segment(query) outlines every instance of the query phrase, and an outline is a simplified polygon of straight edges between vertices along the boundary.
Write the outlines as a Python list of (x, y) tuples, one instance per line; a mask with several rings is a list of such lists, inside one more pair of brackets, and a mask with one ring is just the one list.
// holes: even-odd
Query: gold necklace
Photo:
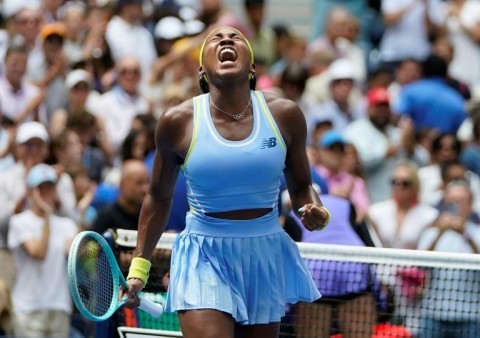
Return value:
[(251, 101), (251, 96), (249, 101), (241, 113), (237, 114), (232, 114), (221, 109), (215, 105), (210, 96), (210, 101), (211, 105), (219, 111), (232, 117), (237, 121), (243, 119), (245, 115), (245, 113), (247, 109), (250, 105)]

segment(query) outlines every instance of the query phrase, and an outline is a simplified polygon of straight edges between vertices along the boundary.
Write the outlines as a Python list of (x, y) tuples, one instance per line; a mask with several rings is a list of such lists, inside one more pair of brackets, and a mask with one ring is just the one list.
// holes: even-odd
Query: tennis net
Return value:
[[(281, 338), (352, 337), (358, 338), (367, 337), (457, 337), (466, 338), (480, 337), (480, 257), (472, 254), (447, 253), (407, 250), (298, 243), (300, 250), (323, 297), (315, 303), (301, 303), (286, 306), (286, 316), (282, 319)], [(155, 268), (151, 271), (145, 295), (155, 301), (166, 294), (164, 277), (168, 272), (171, 248), (176, 235), (165, 233), (158, 244), (152, 263)], [(138, 327), (179, 331), (178, 320), (174, 314), (156, 319), (138, 309)], [(123, 268), (128, 269), (128, 253), (136, 244), (136, 231), (118, 230), (116, 244), (127, 256)]]

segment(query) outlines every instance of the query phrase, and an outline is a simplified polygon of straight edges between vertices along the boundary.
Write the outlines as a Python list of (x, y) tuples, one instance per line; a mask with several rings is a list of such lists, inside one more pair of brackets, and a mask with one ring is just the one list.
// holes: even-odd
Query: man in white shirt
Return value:
[[(0, 259), (2, 268), (0, 270), (0, 278), (4, 278), (11, 287), (15, 276), (10, 253), (8, 252), (6, 243), (10, 218), (15, 214), (23, 211), (27, 206), (25, 175), (34, 166), (45, 161), (48, 151), (48, 147), (49, 137), (45, 126), (38, 122), (31, 121), (20, 125), (17, 132), (16, 139), (16, 152), (17, 162), (12, 168), (0, 175)], [(68, 216), (71, 218), (76, 218), (76, 203), (73, 182), (70, 176), (63, 172), (59, 177), (57, 185), (58, 197), (60, 204), (59, 212), (63, 215)]]
[(143, 0), (120, 0), (117, 2), (118, 14), (111, 19), (106, 28), (105, 37), (111, 50), (114, 61), (118, 62), (122, 58), (127, 55), (133, 55), (140, 61), (142, 77), (142, 83), (146, 80), (150, 72), (151, 67), (157, 56), (153, 36), (142, 24), (143, 14), (143, 10), (142, 6)]
[(345, 128), (343, 134), (347, 141), (354, 145), (358, 153), (364, 173), (372, 203), (387, 200), (390, 196), (391, 188), (390, 181), (394, 166), (398, 160), (410, 157), (407, 152), (410, 138), (412, 137), (413, 127), (410, 123), (405, 123), (402, 129), (395, 126), (392, 122), (393, 116), (390, 107), (390, 102), (388, 92), (385, 88), (375, 88), (370, 90), (367, 96), (368, 106), (368, 117), (357, 120), (353, 122)]
[(0, 79), (0, 95), (1, 109), (3, 116), (18, 124), (28, 121), (37, 120), (46, 121), (45, 109), (42, 100), (44, 96), (42, 91), (36, 86), (24, 80), (28, 58), (28, 50), (26, 46), (21, 44), (12, 44), (7, 49), (4, 61), (5, 73)]
[(131, 124), (134, 117), (139, 114), (151, 113), (151, 106), (147, 100), (139, 94), (139, 85), (141, 74), (140, 64), (137, 58), (130, 56), (125, 56), (116, 63), (116, 71), (118, 75), (117, 84), (109, 91), (103, 94), (98, 98), (96, 108), (93, 109), (93, 113), (101, 118), (105, 123), (106, 137), (108, 137), (114, 150), (117, 154), (124, 140), (131, 128)]

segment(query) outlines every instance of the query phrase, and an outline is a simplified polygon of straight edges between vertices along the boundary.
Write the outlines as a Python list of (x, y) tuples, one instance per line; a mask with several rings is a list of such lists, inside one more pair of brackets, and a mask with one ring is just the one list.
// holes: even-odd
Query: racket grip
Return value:
[(147, 299), (141, 298), (139, 308), (144, 311), (148, 313), (155, 318), (159, 317), (163, 314), (164, 310), (164, 305), (162, 304), (155, 303)]

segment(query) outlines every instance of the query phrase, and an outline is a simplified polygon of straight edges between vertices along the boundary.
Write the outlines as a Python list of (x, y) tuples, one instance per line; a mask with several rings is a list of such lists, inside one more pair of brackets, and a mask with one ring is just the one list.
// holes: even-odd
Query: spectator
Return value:
[(447, 70), (447, 64), (440, 56), (430, 55), (423, 63), (423, 72), (424, 78), (408, 85), (404, 87), (400, 95), (394, 110), (397, 114), (408, 117), (412, 119), (416, 130), (427, 129), (433, 129), (439, 132), (446, 133), (456, 133), (461, 124), (467, 117), (464, 98), (446, 82)]
[(314, 52), (310, 57), (309, 64), (309, 68), (310, 77), (308, 78), (306, 83), (305, 94), (317, 103), (319, 104), (324, 102), (331, 96), (328, 89), (329, 85), (329, 81), (328, 70), (331, 64), (335, 60), (333, 53), (326, 50), (321, 50)]
[[(419, 337), (428, 337), (441, 336), (448, 332), (448, 337), (476, 337), (480, 331), (480, 323), (477, 315), (480, 311), (480, 300), (479, 285), (480, 275), (479, 271), (436, 268), (431, 268), (429, 282), (423, 297), (422, 316), (424, 320)], [(472, 218), (472, 204), (473, 200), (471, 191), (465, 181), (454, 181), (447, 186), (445, 194), (445, 202), (450, 206), (448, 211), (441, 214), (433, 224), (434, 225), (424, 231), (419, 240), (418, 249), (441, 252), (478, 254), (480, 246), (480, 224)]]
[(95, 115), (105, 122), (105, 126), (106, 136), (111, 143), (116, 156), (122, 144), (130, 129), (133, 118), (138, 114), (145, 114), (150, 112), (151, 108), (147, 100), (142, 97), (138, 91), (141, 77), (141, 70), (139, 61), (135, 57), (127, 56), (118, 61), (116, 68), (118, 76), (116, 85), (109, 91), (101, 95), (98, 101), (97, 107), (92, 111)]
[(480, 114), (474, 117), (472, 122), (473, 138), (472, 142), (465, 147), (463, 149), (460, 154), (460, 161), (472, 172), (480, 176)]
[(446, 36), (452, 44), (454, 52), (452, 56), (452, 61), (449, 68), (449, 74), (460, 81), (465, 82), (468, 86), (472, 87), (480, 83), (480, 66), (477, 61), (480, 56), (480, 48), (478, 44), (480, 40), (480, 36), (478, 29), (480, 22), (480, 5), (477, 1), (465, 0), (450, 0), (445, 2), (446, 19), (444, 23), (445, 26)]
[[(365, 80), (366, 74), (366, 60), (364, 52), (357, 44), (357, 36), (360, 31), (359, 26), (360, 24), (357, 18), (350, 13), (346, 8), (339, 6), (332, 7), (330, 3), (330, 9), (327, 17), (325, 21), (325, 33), (311, 42), (308, 47), (307, 53), (309, 60), (312, 55), (321, 50), (327, 50), (333, 55), (335, 59), (345, 58), (351, 62), (353, 66), (354, 72), (353, 78), (360, 82)], [(359, 7), (363, 6), (359, 3)], [(365, 1), (359, 1), (360, 3)]]
[(434, 221), (438, 213), (432, 206), (419, 202), (418, 196), (421, 184), (418, 175), (418, 168), (413, 162), (407, 161), (400, 161), (394, 168), (391, 180), (392, 191), (390, 199), (373, 204), (368, 211), (368, 218), (373, 229), (382, 246), (388, 248), (417, 249), (417, 243), (420, 233)]
[(68, 90), (68, 102), (66, 107), (62, 107), (54, 111), (50, 120), (49, 128), (50, 136), (54, 138), (65, 128), (69, 115), (76, 111), (85, 109), (89, 111), (95, 107), (95, 100), (97, 97), (98, 93), (92, 91), (92, 77), (87, 71), (79, 69), (78, 70), (74, 70), (68, 73), (65, 82), (66, 89)]
[(51, 164), (57, 169), (57, 172), (61, 172), (68, 171), (70, 168), (82, 165), (83, 155), (83, 147), (79, 137), (75, 132), (69, 129), (64, 129), (59, 135), (51, 139), (50, 148), (50, 157), (48, 161)]
[(90, 72), (92, 76), (94, 85), (93, 88), (98, 92), (103, 93), (111, 88), (115, 79), (114, 69), (115, 63), (113, 59), (110, 47), (105, 37), (106, 28), (110, 18), (110, 2), (95, 1), (95, 3), (89, 6), (87, 12), (86, 25), (88, 29), (83, 44), (83, 60), (77, 63), (78, 67), (82, 68)]
[(278, 87), (279, 93), (283, 97), (294, 101), (301, 107), (302, 111), (309, 111), (314, 106), (314, 102), (307, 97), (304, 93), (306, 82), (309, 76), (309, 72), (307, 67), (300, 62), (294, 62), (286, 65), (286, 67), (282, 73), (280, 78), (280, 82)]
[[(286, 72), (290, 65), (300, 65), (303, 67), (307, 67), (305, 60), (305, 54), (307, 43), (305, 39), (301, 36), (291, 35), (288, 40), (288, 42), (285, 47), (284, 54), (273, 64), (267, 69), (267, 74), (271, 80), (273, 85), (277, 86), (281, 85), (282, 77)], [(268, 67), (264, 60), (259, 57), (255, 56), (257, 60), (262, 60), (262, 66)]]
[(307, 119), (310, 136), (313, 125), (312, 124), (315, 119), (328, 117), (332, 121), (333, 129), (341, 131), (351, 122), (361, 117), (361, 113), (358, 107), (358, 103), (353, 103), (351, 99), (351, 95), (355, 87), (354, 72), (353, 65), (348, 59), (338, 59), (330, 65), (328, 70), (329, 84), (329, 89), (331, 98), (319, 105), (314, 107), (308, 114)]
[(43, 59), (39, 60), (34, 70), (28, 74), (28, 80), (35, 83), (46, 91), (44, 101), (46, 109), (47, 123), (49, 123), (51, 116), (55, 110), (66, 105), (66, 94), (64, 81), (66, 74), (68, 65), (68, 61), (64, 53), (63, 48), (66, 33), (64, 24), (59, 23), (53, 23), (43, 26), (40, 35), (42, 41)]
[(48, 25), (48, 23), (52, 23), (58, 21), (58, 12), (64, 1), (65, 0), (41, 0), (41, 7), (43, 14), (44, 20)]
[(263, 60), (268, 67), (272, 65), (276, 60), (276, 35), (272, 27), (266, 24), (265, 13), (266, 0), (244, 0), (244, 6), (247, 16), (247, 20), (249, 24), (252, 34), (248, 37), (255, 56)]
[[(433, 41), (433, 47), (432, 54), (439, 56), (445, 60), (449, 69), (454, 55), (453, 45), (448, 39), (444, 38), (438, 38)], [(446, 78), (446, 82), (453, 88), (460, 93), (465, 100), (469, 100), (471, 97), (471, 95), (469, 87), (466, 83), (455, 78), (448, 72)]]
[(99, 210), (98, 215), (93, 225), (93, 230), (101, 234), (105, 232), (108, 228), (115, 230), (119, 228), (131, 230), (137, 230), (141, 204), (147, 192), (149, 180), (148, 172), (146, 167), (142, 161), (132, 159), (123, 163), (122, 167), (118, 198), (113, 204), (109, 204), (103, 207)]
[(329, 194), (349, 200), (355, 208), (356, 219), (355, 222), (359, 223), (363, 221), (370, 204), (369, 194), (365, 182), (362, 178), (352, 175), (340, 169), (345, 155), (345, 148), (347, 143), (339, 132), (331, 130), (324, 133), (318, 144), (320, 163), (315, 166), (317, 173), (326, 180), (328, 188)]
[[(423, 230), (427, 228), (438, 216), (437, 210), (429, 205), (419, 202), (418, 197), (419, 190), (422, 182), (418, 179), (418, 167), (411, 161), (401, 161), (394, 168), (391, 181), (392, 187), (391, 198), (374, 204), (370, 208), (368, 212), (368, 218), (370, 226), (381, 246), (388, 248), (408, 249), (412, 250), (417, 248), (418, 239)], [(394, 315), (401, 320), (412, 333), (417, 333), (420, 324), (419, 319), (421, 306), (419, 296), (411, 290), (417, 290), (416, 286), (421, 287), (423, 283), (414, 284), (405, 277), (410, 276), (416, 276), (420, 279), (423, 273), (415, 268), (405, 269), (400, 268), (390, 272), (384, 282), (394, 291), (395, 307)]]
[(83, 50), (90, 46), (84, 46), (84, 39), (86, 35), (86, 6), (83, 2), (77, 1), (68, 1), (58, 9), (58, 16), (62, 23), (64, 24), (66, 33), (65, 36), (64, 49), (69, 65), (82, 60), (87, 52)]
[[(44, 164), (39, 164), (32, 167), (26, 177), (28, 208), (11, 218), (9, 223), (8, 246), (12, 251), (17, 269), (17, 277), (12, 295), (15, 317), (14, 329), (16, 337), (67, 337), (70, 329), (70, 317), (72, 310), (71, 298), (69, 292), (67, 278), (67, 257), (71, 243), (78, 230), (76, 224), (69, 218), (57, 216), (54, 212), (55, 208), (57, 175), (53, 168)], [(35, 282), (32, 282), (32, 276), (35, 276)]]
[(440, 134), (433, 139), (430, 150), (430, 163), (427, 165), (419, 169), (419, 176), (422, 183), (419, 197), (422, 202), (435, 206), (441, 199), (442, 183), (442, 176), (441, 169), (443, 165), (452, 162), (457, 161), (461, 150), (461, 144), (453, 134)]
[(148, 135), (146, 131), (142, 130), (136, 130), (132, 129), (126, 137), (123, 143), (121, 151), (121, 156), (123, 161), (134, 159), (144, 161), (148, 153), (147, 145), (147, 141)]
[(78, 214), (78, 225), (81, 230), (91, 230), (92, 225), (97, 215), (95, 208), (91, 205), (97, 188), (97, 183), (93, 181), (89, 178), (87, 169), (81, 166), (70, 166), (70, 168), (65, 172), (72, 177), (75, 191), (76, 203)]
[(41, 44), (38, 38), (43, 21), (39, 7), (35, 2), (29, 1), (5, 0), (2, 8), (3, 16), (6, 20), (6, 30), (2, 36), (2, 42), (0, 49), (0, 59), (3, 60), (8, 46), (12, 44), (26, 44), (28, 52), (28, 60), (27, 75), (37, 66), (43, 55)]
[(19, 124), (27, 121), (40, 120), (46, 123), (46, 114), (45, 107), (42, 103), (44, 96), (44, 91), (25, 80), (25, 76), (28, 58), (28, 50), (26, 46), (21, 44), (12, 44), (7, 49), (4, 61), (5, 73), (0, 79), (0, 99), (2, 107), (2, 113), (4, 117), (9, 119), (15, 124)]
[(388, 88), (390, 99), (392, 106), (396, 105), (400, 93), (405, 86), (418, 80), (422, 77), (422, 67), (421, 62), (415, 59), (411, 58), (408, 58), (401, 60), (394, 70), (394, 79)]
[(118, 63), (127, 56), (134, 56), (138, 61), (140, 69), (139, 74), (142, 78), (142, 83), (146, 82), (148, 75), (157, 56), (153, 36), (142, 24), (143, 16), (143, 0), (119, 0), (117, 3), (117, 13), (110, 21), (107, 25), (105, 35), (106, 40), (111, 50), (114, 61)]
[(104, 136), (105, 134), (103, 123), (100, 120), (90, 113), (84, 110), (80, 110), (73, 113), (69, 116), (66, 122), (66, 128), (73, 130), (78, 136), (83, 149), (82, 165), (88, 169), (88, 174), (91, 179), (98, 183), (102, 178), (104, 168), (110, 164), (113, 157), (113, 151), (109, 142), (108, 138)]
[(439, 0), (428, 1), (412, 0), (383, 0), (381, 6), (381, 10), (383, 17), (385, 28), (380, 44), (381, 60), (384, 66), (392, 70), (396, 68), (401, 60), (408, 58), (413, 58), (421, 61), (429, 55), (431, 47), (428, 37), (436, 35), (440, 18), (435, 16), (438, 10)]
[(390, 103), (387, 90), (383, 88), (374, 88), (367, 93), (368, 117), (357, 120), (346, 127), (343, 134), (347, 141), (355, 146), (359, 156), (369, 191), (370, 198), (373, 203), (385, 200), (390, 197), (391, 188), (390, 181), (392, 172), (396, 162), (400, 159), (411, 157), (416, 154), (411, 148), (411, 143), (413, 138), (412, 127), (409, 121), (404, 121), (401, 127), (395, 126), (392, 120), (393, 116), (390, 109)]
[(15, 127), (13, 127), (7, 123), (4, 122), (5, 118), (0, 114), (0, 173), (10, 168), (14, 165), (15, 161), (13, 154), (14, 150), (15, 142), (15, 131), (16, 133)]
[[(12, 168), (0, 176), (0, 223), (0, 251), (2, 266), (0, 270), (0, 278), (4, 278), (7, 283), (11, 286), (15, 276), (10, 254), (6, 249), (7, 232), (10, 219), (13, 215), (22, 212), (27, 206), (25, 179), (26, 174), (34, 166), (44, 162), (48, 154), (48, 147), (49, 137), (46, 129), (41, 123), (32, 121), (22, 124), (18, 129), (16, 136), (16, 154), (17, 162)], [(58, 192), (57, 196), (59, 201), (58, 210), (62, 216), (67, 216), (73, 219), (76, 215), (75, 206), (75, 199), (73, 183), (70, 177), (65, 173), (60, 175), (56, 185)]]

